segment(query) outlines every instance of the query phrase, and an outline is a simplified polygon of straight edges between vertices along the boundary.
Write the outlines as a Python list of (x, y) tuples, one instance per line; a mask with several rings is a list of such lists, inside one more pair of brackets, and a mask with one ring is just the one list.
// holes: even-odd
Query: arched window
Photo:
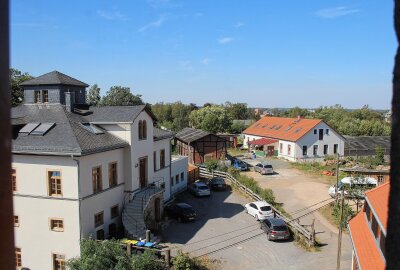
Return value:
[(146, 120), (143, 120), (142, 127), (143, 131), (142, 129), (142, 135), (143, 137), (141, 138), (146, 139), (147, 139), (147, 125)]
[(140, 120), (138, 126), (139, 140), (143, 139), (143, 125), (142, 120)]

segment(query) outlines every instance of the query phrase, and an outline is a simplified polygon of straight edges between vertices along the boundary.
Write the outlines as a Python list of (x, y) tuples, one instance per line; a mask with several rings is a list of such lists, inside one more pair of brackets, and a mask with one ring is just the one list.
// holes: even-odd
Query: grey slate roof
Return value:
[[(22, 105), (12, 109), (12, 120), (13, 124), (23, 124), (35, 122), (45, 123), (46, 122), (53, 122), (57, 124), (43, 136), (26, 135), (26, 136), (20, 135), (12, 141), (12, 151), (15, 153), (51, 153), (64, 154), (85, 155), (124, 147), (129, 145), (127, 142), (107, 132), (103, 134), (94, 134), (83, 127), (81, 123), (94, 122), (104, 123), (109, 122), (133, 122), (140, 112), (146, 109), (145, 106), (121, 107), (90, 107), (91, 114), (85, 115), (80, 115), (75, 113), (67, 112), (64, 106), (59, 104), (52, 105)], [(171, 137), (171, 133), (162, 131), (157, 134), (157, 138), (163, 138), (167, 135)]]
[(376, 147), (379, 146), (384, 149), (390, 149), (391, 147), (391, 143), (390, 136), (344, 136), (346, 140), (345, 143), (345, 150), (375, 150)]
[(161, 129), (156, 127), (153, 128), (153, 133), (154, 141), (163, 140), (163, 139), (172, 138), (174, 137), (174, 133), (170, 131)]
[(212, 133), (204, 131), (199, 129), (189, 128), (185, 128), (178, 132), (175, 137), (181, 141), (188, 143), (192, 142), (209, 135), (212, 134)]
[(69, 76), (60, 72), (56, 71), (51, 71), (53, 72), (50, 72), (30, 80), (24, 82), (19, 85), (25, 86), (44, 85), (71, 85), (75, 86), (88, 87), (88, 84), (85, 83)]

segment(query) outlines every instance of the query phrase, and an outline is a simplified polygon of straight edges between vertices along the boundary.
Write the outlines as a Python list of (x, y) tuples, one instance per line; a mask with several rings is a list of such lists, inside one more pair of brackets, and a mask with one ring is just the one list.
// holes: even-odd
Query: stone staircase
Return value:
[(163, 192), (163, 188), (153, 187), (149, 187), (140, 191), (135, 194), (133, 199), (125, 204), (122, 215), (122, 222), (128, 237), (132, 239), (145, 239), (146, 235), (146, 231), (145, 216), (146, 210), (152, 197), (161, 192)]

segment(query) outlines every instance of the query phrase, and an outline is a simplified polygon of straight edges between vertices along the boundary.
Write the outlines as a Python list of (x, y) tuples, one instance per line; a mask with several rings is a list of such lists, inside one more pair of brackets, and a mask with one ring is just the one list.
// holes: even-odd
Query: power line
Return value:
[(295, 220), (311, 214), (312, 213), (322, 208), (331, 203), (332, 202), (327, 202), (329, 203), (326, 203), (319, 207), (315, 209), (308, 212), (307, 213), (295, 218), (294, 218), (291, 220), (289, 221), (293, 221)]
[(333, 201), (335, 199), (331, 198), (327, 198), (329, 199), (326, 199), (322, 201), (318, 202), (303, 208), (297, 210), (291, 213), (288, 214), (293, 215), (306, 210), (314, 206), (326, 201), (331, 200)]

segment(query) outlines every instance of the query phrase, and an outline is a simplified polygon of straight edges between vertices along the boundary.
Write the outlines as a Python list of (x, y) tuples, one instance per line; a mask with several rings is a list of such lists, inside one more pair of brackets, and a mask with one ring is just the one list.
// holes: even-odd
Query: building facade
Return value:
[[(155, 117), (145, 105), (136, 106), (92, 107), (85, 104), (86, 84), (59, 72), (52, 72), (23, 83), (26, 103), (12, 109), (13, 138), (12, 145), (13, 157), (12, 170), (16, 256), (17, 266), (32, 269), (55, 270), (64, 269), (65, 261), (80, 255), (80, 240), (89, 237), (97, 239), (112, 238), (124, 233), (132, 237), (141, 237), (145, 229), (149, 229), (162, 214), (163, 202), (169, 200), (174, 191), (170, 186), (171, 171), (180, 175), (179, 184), (183, 186), (187, 179), (187, 159), (183, 158), (174, 163), (171, 156), (171, 141), (173, 133), (155, 128)], [(134, 216), (126, 209), (136, 210), (137, 206), (134, 202), (139, 198), (143, 202), (138, 215)], [(142, 223), (140, 230), (132, 231), (129, 222)], [(153, 220), (144, 220), (146, 212), (153, 213)]]
[(245, 130), (243, 131), (244, 143), (243, 148), (260, 149), (264, 151), (266, 155), (273, 156), (277, 156), (292, 161), (308, 161), (321, 159), (326, 156), (338, 154), (342, 156), (344, 152), (344, 144), (345, 140), (342, 136), (321, 120), (317, 119), (290, 118), (274, 117), (265, 116), (261, 119)]

